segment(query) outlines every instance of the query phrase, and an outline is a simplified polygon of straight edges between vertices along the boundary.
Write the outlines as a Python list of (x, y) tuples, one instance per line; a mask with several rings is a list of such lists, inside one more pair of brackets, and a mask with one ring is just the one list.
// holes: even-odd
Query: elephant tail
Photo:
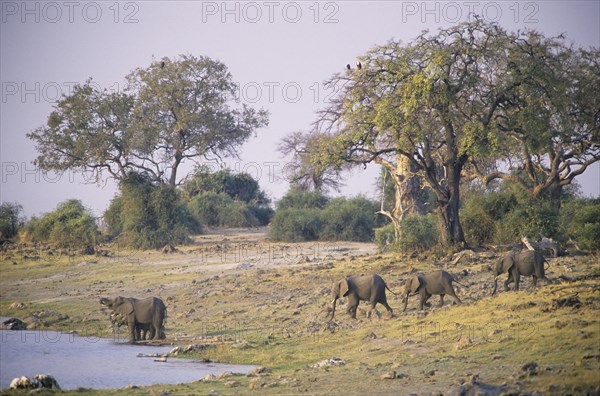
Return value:
[[(544, 265), (545, 269), (545, 270), (549, 268), (550, 267), (550, 263), (544, 256), (543, 261), (544, 259)], [(548, 265), (548, 267), (545, 266), (547, 263)]]
[(459, 282), (453, 277), (452, 276), (452, 280), (459, 285), (465, 288), (466, 288), (470, 287)]
[(386, 289), (392, 293), (393, 295), (397, 295), (398, 294), (394, 292), (387, 286), (388, 285), (384, 283)]

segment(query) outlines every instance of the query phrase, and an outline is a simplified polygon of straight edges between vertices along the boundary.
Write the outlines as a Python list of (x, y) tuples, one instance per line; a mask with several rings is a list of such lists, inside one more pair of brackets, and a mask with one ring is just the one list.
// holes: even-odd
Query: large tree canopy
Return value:
[[(585, 114), (569, 110), (569, 97), (559, 95), (566, 90), (573, 99), (575, 86), (588, 84), (594, 64), (598, 64), (597, 54), (590, 57), (596, 60), (586, 66), (577, 61), (584, 58), (585, 52), (566, 48), (563, 41), (546, 39), (534, 32), (508, 33), (498, 26), (477, 19), (441, 31), (434, 35), (424, 33), (408, 44), (395, 41), (374, 48), (361, 57), (362, 68), (335, 75), (329, 83), (336, 86), (339, 93), (328, 107), (321, 111), (315, 125), (317, 129), (330, 135), (329, 144), (321, 146), (319, 161), (339, 163), (346, 162), (361, 164), (376, 162), (389, 169), (398, 184), (416, 174), (436, 194), (442, 244), (465, 243), (459, 216), (459, 193), (462, 176), (481, 176), (493, 172), (500, 177), (495, 161), (503, 155), (520, 155), (514, 149), (516, 142), (507, 131), (521, 131), (521, 136), (538, 143), (538, 147), (548, 147), (548, 131), (542, 127), (538, 112), (543, 109), (546, 113), (543, 117), (560, 125), (561, 133), (552, 134), (557, 142), (575, 141), (577, 134), (568, 126), (579, 125), (578, 129), (587, 131), (586, 138), (578, 145), (593, 161), (597, 161), (597, 126), (590, 128), (594, 113), (597, 121), (597, 102), (590, 102), (587, 94), (583, 95), (581, 103), (585, 103)], [(536, 77), (539, 70), (553, 69), (552, 58), (530, 56), (545, 46), (550, 53), (565, 49), (563, 56), (573, 71), (583, 68), (577, 80), (545, 80), (546, 75)], [(536, 90), (553, 90), (552, 106), (534, 101)], [(572, 117), (567, 125), (559, 117), (563, 114)], [(524, 130), (525, 125), (536, 126)]]
[(135, 70), (127, 76), (128, 90), (122, 93), (111, 93), (94, 89), (90, 81), (75, 87), (73, 93), (60, 99), (46, 124), (29, 133), (28, 137), (34, 141), (39, 154), (35, 162), (41, 169), (61, 172), (68, 169), (89, 172), (95, 180), (102, 180), (106, 175), (122, 181), (130, 171), (146, 173), (154, 183), (176, 186), (184, 179), (178, 172), (180, 165), (187, 160), (212, 159), (237, 155), (237, 150), (255, 130), (268, 124), (268, 114), (263, 110), (256, 110), (243, 105), (234, 108), (235, 85), (224, 63), (205, 57), (184, 56), (173, 60), (166, 58), (152, 62), (148, 68)]
[(534, 199), (548, 190), (555, 204), (560, 204), (560, 193), (563, 187), (572, 183), (575, 177), (581, 174), (592, 164), (600, 160), (600, 70), (600, 52), (596, 49), (589, 50), (577, 49), (565, 45), (563, 38), (546, 38), (535, 32), (530, 32), (526, 37), (515, 37), (509, 56), (509, 63), (504, 77), (518, 87), (507, 94), (508, 100), (503, 105), (503, 111), (496, 119), (502, 142), (495, 151), (488, 151), (486, 157), (493, 160), (486, 162), (474, 157), (473, 162), (476, 173), (486, 183), (498, 178), (514, 182)]

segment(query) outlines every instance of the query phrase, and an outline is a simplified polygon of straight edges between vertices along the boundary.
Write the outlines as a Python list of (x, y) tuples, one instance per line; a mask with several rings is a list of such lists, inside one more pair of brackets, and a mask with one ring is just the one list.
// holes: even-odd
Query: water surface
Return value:
[(227, 371), (244, 374), (252, 370), (257, 366), (232, 365), (200, 362), (188, 359), (168, 358), (166, 362), (155, 362), (153, 357), (138, 357), (138, 355), (164, 354), (170, 351), (173, 347), (165, 346), (131, 345), (122, 339), (105, 339), (94, 337), (81, 337), (76, 335), (52, 331), (22, 331), (0, 330), (0, 389), (7, 388), (13, 378), (25, 375), (31, 377), (37, 374), (50, 374), (56, 378), (62, 389), (91, 388), (99, 389), (118, 388), (133, 385), (173, 384), (197, 381), (209, 374), (217, 374)]

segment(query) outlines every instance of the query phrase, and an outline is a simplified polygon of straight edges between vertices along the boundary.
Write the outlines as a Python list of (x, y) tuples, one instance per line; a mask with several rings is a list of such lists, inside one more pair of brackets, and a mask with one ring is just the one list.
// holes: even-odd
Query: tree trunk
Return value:
[(443, 246), (461, 245), (465, 245), (464, 234), (460, 223), (459, 214), (460, 202), (459, 198), (460, 184), (460, 176), (462, 165), (456, 164), (447, 167), (448, 179), (448, 184), (444, 193), (436, 192), (438, 196), (438, 207), (437, 212), (440, 230), (440, 241)]
[(553, 209), (557, 212), (560, 210), (561, 204), (561, 200), (562, 196), (563, 186), (561, 185), (557, 182), (556, 182), (551, 185), (550, 190), (550, 201)]
[[(396, 159), (396, 164), (386, 161), (375, 161), (382, 165), (388, 172), (391, 176), (394, 187), (394, 203), (390, 211), (385, 210), (383, 200), (380, 213), (390, 218), (394, 226), (395, 236), (395, 240), (399, 239), (401, 235), (400, 225), (402, 221), (408, 214), (414, 213), (423, 215), (425, 213), (424, 206), (419, 197), (419, 193), (421, 189), (421, 178), (415, 174), (415, 166), (410, 159), (399, 154)], [(385, 179), (382, 191), (383, 198), (385, 196)]]

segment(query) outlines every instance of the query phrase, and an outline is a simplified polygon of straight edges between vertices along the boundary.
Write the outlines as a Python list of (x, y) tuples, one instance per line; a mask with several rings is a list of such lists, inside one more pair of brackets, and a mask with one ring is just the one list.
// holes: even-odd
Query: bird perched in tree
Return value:
[(360, 61), (358, 61), (357, 60), (356, 65), (359, 70), (362, 68), (362, 65)]
[(351, 70), (351, 68), (350, 64), (347, 64), (346, 66), (347, 70)]

